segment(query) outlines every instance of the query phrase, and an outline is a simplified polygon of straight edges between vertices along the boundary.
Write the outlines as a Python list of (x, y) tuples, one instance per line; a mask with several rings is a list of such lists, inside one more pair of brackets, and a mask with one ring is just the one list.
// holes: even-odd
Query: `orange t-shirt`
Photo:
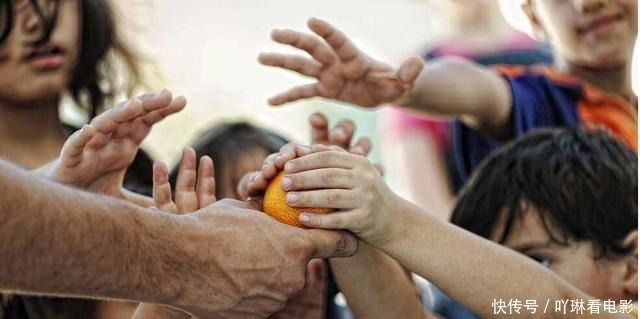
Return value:
[[(597, 128), (606, 130), (637, 152), (637, 111), (625, 100), (617, 95), (606, 92), (578, 78), (541, 65), (529, 66), (510, 66), (500, 65), (492, 69), (506, 78), (511, 89), (512, 97), (512, 111), (513, 139), (538, 128), (551, 127), (559, 127), (581, 125), (587, 128)], [(458, 123), (454, 126), (452, 141), (457, 168), (463, 178), (468, 178), (475, 167), (486, 157), (500, 145), (479, 132)]]

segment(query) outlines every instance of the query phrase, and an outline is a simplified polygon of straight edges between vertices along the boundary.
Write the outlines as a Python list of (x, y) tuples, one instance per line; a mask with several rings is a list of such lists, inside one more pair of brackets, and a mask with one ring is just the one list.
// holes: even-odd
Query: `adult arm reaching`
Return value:
[(348, 256), (354, 253), (358, 242), (345, 232), (298, 229), (281, 224), (254, 210), (250, 203), (228, 200), (223, 200), (190, 214), (174, 215), (139, 207), (124, 201), (87, 193), (58, 184), (26, 172), (0, 160), (0, 255), (0, 290), (25, 293), (123, 299), (171, 305), (198, 317), (251, 318), (263, 317), (281, 308), (289, 295), (303, 287), (307, 262), (314, 258)]

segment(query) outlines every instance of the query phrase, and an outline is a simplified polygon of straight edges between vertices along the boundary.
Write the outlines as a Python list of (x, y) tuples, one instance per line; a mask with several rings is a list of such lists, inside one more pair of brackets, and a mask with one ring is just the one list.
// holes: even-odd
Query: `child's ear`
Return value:
[(626, 270), (624, 276), (624, 291), (630, 295), (637, 296), (638, 292), (638, 231), (634, 230), (627, 235), (623, 243), (625, 247), (629, 247), (631, 250), (630, 254), (625, 258), (626, 262), (625, 268)]
[(527, 17), (530, 25), (533, 32), (533, 36), (539, 41), (546, 41), (546, 35), (542, 26), (536, 14), (531, 1), (524, 1), (521, 6), (524, 13)]

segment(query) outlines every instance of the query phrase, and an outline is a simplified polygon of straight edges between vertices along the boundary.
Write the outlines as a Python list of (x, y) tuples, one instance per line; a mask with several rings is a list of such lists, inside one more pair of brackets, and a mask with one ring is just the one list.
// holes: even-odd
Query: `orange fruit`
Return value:
[(286, 202), (286, 192), (282, 189), (281, 184), (282, 178), (285, 176), (284, 171), (280, 171), (270, 182), (266, 189), (263, 200), (263, 211), (273, 218), (283, 223), (298, 227), (303, 227), (303, 225), (298, 222), (298, 217), (302, 212), (321, 213), (328, 213), (334, 210), (327, 208), (298, 208), (290, 207)]

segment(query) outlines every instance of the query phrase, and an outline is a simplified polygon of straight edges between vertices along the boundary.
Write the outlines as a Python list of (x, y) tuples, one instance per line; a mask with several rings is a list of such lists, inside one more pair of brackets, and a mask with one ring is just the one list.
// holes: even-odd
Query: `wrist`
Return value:
[[(224, 249), (232, 249), (232, 245), (237, 242), (229, 239), (233, 229), (237, 229), (240, 223), (246, 223), (246, 219), (237, 214), (228, 214), (221, 213), (214, 216), (205, 216), (197, 212), (192, 214), (177, 215), (162, 213), (157, 213), (164, 215), (154, 226), (147, 250), (155, 252), (153, 258), (155, 262), (147, 263), (149, 267), (144, 271), (154, 277), (147, 279), (149, 287), (157, 290), (150, 302), (174, 306), (180, 309), (190, 310), (206, 308), (210, 311), (215, 308), (221, 311), (229, 308), (238, 302), (238, 292), (234, 283), (225, 264), (225, 258), (218, 258), (217, 249), (222, 249), (226, 259), (232, 259), (234, 253)], [(211, 218), (215, 219), (215, 227), (211, 227)]]
[(375, 244), (375, 246), (384, 251), (403, 244), (401, 243), (412, 236), (408, 235), (411, 233), (415, 223), (416, 211), (417, 207), (399, 196), (395, 195), (391, 207), (390, 215), (393, 219), (388, 224), (388, 229), (383, 241)]
[(54, 168), (56, 164), (57, 165), (58, 160), (57, 159), (37, 168), (31, 171), (34, 173), (52, 180), (56, 180), (54, 175), (53, 177), (53, 166)]
[(131, 262), (133, 271), (132, 277), (137, 279), (133, 282), (137, 287), (132, 287), (132, 291), (139, 291), (139, 296), (134, 296), (134, 300), (160, 304), (177, 304), (184, 292), (184, 287), (180, 275), (184, 272), (186, 259), (181, 245), (186, 227), (185, 222), (178, 216), (151, 209), (145, 209), (146, 213), (137, 220), (136, 230), (139, 234), (137, 247), (138, 251)]
[(412, 95), (414, 84), (412, 83), (405, 91), (401, 96), (391, 103), (392, 105), (400, 107), (410, 107), (408, 106), (412, 104)]

